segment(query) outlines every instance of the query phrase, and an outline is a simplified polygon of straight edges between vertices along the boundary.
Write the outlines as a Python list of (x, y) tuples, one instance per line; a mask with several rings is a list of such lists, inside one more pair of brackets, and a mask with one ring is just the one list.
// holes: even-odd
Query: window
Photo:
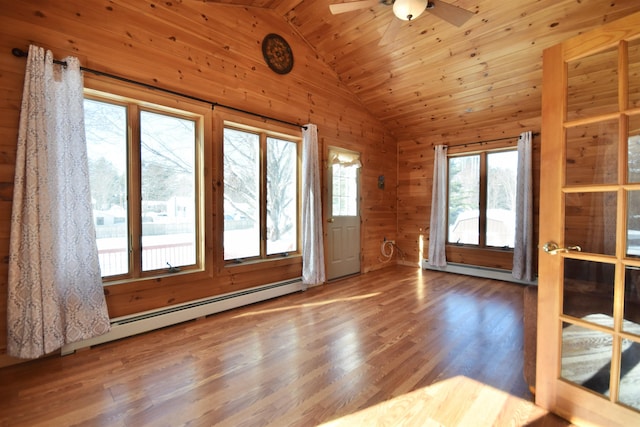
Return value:
[(472, 245), (484, 247), (514, 248), (515, 222), (517, 151), (486, 152), (450, 157), (448, 167), (448, 242), (453, 244)]
[(202, 227), (198, 226), (201, 216), (200, 190), (201, 170), (201, 116), (189, 111), (180, 111), (129, 99), (88, 91), (85, 101), (85, 123), (89, 162), (91, 191), (100, 265), (103, 277), (107, 280), (144, 277), (197, 268), (201, 257)]
[(340, 216), (358, 216), (358, 169), (362, 166), (359, 158), (359, 154), (331, 149), (329, 153), (331, 168), (331, 187), (332, 203), (331, 216), (335, 217)]
[(298, 165), (299, 139), (289, 135), (271, 134), (264, 130), (229, 124), (224, 127), (223, 159), (224, 179), (224, 261), (237, 261), (249, 259), (262, 259), (272, 256), (284, 256), (298, 251), (298, 214), (299, 170)]

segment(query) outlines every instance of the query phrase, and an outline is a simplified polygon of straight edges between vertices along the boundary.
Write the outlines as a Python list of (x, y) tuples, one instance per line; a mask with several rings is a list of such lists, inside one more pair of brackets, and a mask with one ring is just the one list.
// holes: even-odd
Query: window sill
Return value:
[(269, 268), (302, 263), (302, 255), (298, 253), (283, 257), (276, 257), (264, 259), (259, 259), (237, 262), (229, 261), (225, 262), (224, 267), (226, 269), (234, 270), (240, 272), (258, 270), (264, 268)]
[(446, 245), (446, 257), (448, 262), (480, 266), (500, 269), (511, 270), (513, 265), (513, 249), (491, 248), (481, 248), (476, 246), (464, 245)]
[(446, 248), (463, 248), (466, 250), (490, 251), (501, 252), (499, 253), (508, 252), (513, 252), (515, 248), (509, 247), (492, 247), (494, 246), (486, 247), (481, 247), (477, 245), (467, 244), (446, 243)]
[(157, 284), (164, 283), (171, 284), (175, 282), (184, 282), (187, 276), (190, 282), (192, 280), (196, 281), (212, 276), (206, 269), (187, 269), (176, 272), (170, 272), (138, 277), (124, 277), (119, 279), (109, 280), (107, 281), (103, 280), (103, 288), (113, 286), (134, 283), (152, 282)]

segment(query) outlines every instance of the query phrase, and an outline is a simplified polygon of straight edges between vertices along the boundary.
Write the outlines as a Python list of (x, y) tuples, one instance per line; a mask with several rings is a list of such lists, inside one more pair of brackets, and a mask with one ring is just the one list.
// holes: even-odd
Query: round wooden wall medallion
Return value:
[(279, 74), (286, 74), (290, 72), (293, 67), (293, 53), (289, 45), (285, 39), (279, 35), (271, 33), (266, 35), (262, 43), (262, 50), (264, 58), (268, 66), (275, 72)]

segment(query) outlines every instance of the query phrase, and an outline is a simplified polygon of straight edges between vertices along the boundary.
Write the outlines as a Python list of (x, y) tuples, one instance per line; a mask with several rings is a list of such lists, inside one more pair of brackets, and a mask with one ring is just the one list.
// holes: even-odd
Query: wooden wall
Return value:
[[(418, 265), (424, 259), (428, 258), (431, 200), (433, 177), (434, 146), (441, 143), (449, 146), (448, 153), (453, 154), (482, 149), (489, 149), (507, 147), (515, 147), (519, 133), (530, 130), (535, 134), (540, 133), (540, 117), (528, 120), (515, 120), (510, 123), (506, 123), (497, 128), (481, 129), (449, 135), (433, 135), (422, 138), (398, 141), (398, 245), (406, 255), (398, 261), (411, 265)], [(512, 252), (495, 249), (479, 249), (449, 245), (446, 250), (447, 260), (452, 262), (510, 270), (512, 269)], [(537, 242), (538, 228), (538, 207), (540, 160), (540, 135), (533, 137), (534, 212), (534, 241)], [(506, 138), (513, 138), (477, 145), (464, 146), (465, 143)]]
[[(0, 21), (0, 140), (0, 365), (10, 363), (6, 356), (2, 359), (6, 344), (6, 303), (10, 217), (15, 165), (17, 133), (25, 60), (11, 55), (11, 49), (17, 47), (26, 50), (33, 43), (52, 50), (56, 58), (72, 55), (79, 57), (83, 66), (283, 120), (302, 124), (310, 122), (317, 124), (323, 156), (330, 145), (362, 152), (362, 272), (376, 270), (387, 265), (380, 257), (380, 247), (383, 237), (395, 238), (397, 224), (396, 203), (397, 174), (396, 141), (341, 83), (333, 72), (281, 17), (265, 9), (214, 5), (199, 1), (165, 2), (117, 0), (84, 0), (46, 1), (26, 0), (18, 2), (3, 1)], [(264, 281), (282, 280), (300, 275), (300, 259), (288, 262), (266, 264), (259, 269), (229, 270), (211, 268), (211, 275), (196, 281), (176, 281), (164, 283), (131, 283), (107, 287), (109, 310), (113, 317), (258, 285)], [(284, 36), (292, 46), (296, 63), (291, 74), (280, 75), (271, 71), (263, 61), (260, 42), (265, 35), (273, 32)], [(208, 231), (214, 239), (220, 239), (221, 231), (213, 224)], [(378, 175), (384, 175), (386, 179), (384, 191), (377, 187)], [(214, 147), (220, 147), (220, 141), (207, 141)]]

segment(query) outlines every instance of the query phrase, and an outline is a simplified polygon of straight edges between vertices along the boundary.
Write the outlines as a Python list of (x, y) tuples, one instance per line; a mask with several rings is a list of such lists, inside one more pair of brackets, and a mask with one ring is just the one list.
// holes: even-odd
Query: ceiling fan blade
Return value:
[(378, 44), (379, 46), (383, 46), (387, 45), (391, 43), (395, 40), (400, 28), (403, 21), (397, 19), (393, 19), (388, 26), (385, 31), (381, 39)]
[(429, 3), (433, 3), (433, 7), (427, 9), (427, 11), (440, 18), (458, 27), (462, 26), (465, 22), (471, 18), (474, 14), (473, 12), (467, 10), (439, 0), (430, 0)]
[(356, 1), (352, 2), (344, 3), (331, 4), (329, 7), (332, 14), (339, 14), (344, 13), (375, 6), (379, 4), (379, 0), (364, 0), (360, 1)]

